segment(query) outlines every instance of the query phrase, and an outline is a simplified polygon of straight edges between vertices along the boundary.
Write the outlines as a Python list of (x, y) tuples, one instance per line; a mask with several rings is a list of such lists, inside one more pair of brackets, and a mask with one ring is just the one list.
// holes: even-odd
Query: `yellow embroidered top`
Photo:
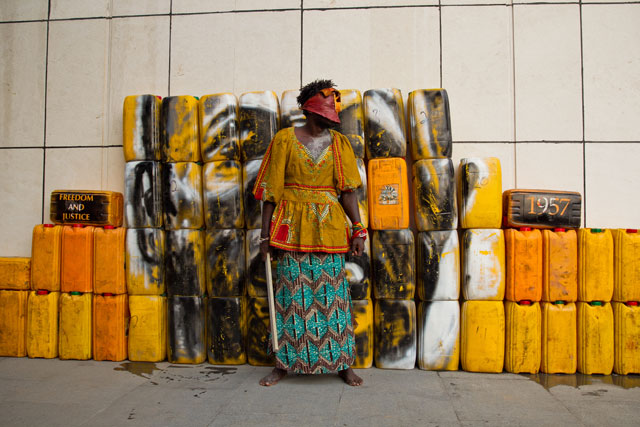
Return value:
[(264, 157), (254, 186), (253, 193), (256, 199), (276, 203), (271, 222), (270, 235), (270, 245), (285, 250), (307, 252), (346, 253), (350, 247), (349, 243), (350, 231), (345, 212), (339, 202), (338, 197), (341, 192), (354, 190), (362, 185), (352, 147), (345, 136), (331, 129), (332, 143), (315, 159), (308, 150), (297, 138), (292, 127), (278, 132), (270, 144)]

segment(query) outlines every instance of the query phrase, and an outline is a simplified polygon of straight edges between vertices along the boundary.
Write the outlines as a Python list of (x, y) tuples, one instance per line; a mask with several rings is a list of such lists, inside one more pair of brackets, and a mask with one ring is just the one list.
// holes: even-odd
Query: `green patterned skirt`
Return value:
[(345, 262), (345, 254), (310, 253), (279, 251), (276, 282), (274, 291), (275, 297), (279, 350), (276, 354), (276, 367), (297, 373), (314, 374), (333, 372), (346, 369), (354, 363), (355, 344), (352, 320), (352, 304), (344, 268)]

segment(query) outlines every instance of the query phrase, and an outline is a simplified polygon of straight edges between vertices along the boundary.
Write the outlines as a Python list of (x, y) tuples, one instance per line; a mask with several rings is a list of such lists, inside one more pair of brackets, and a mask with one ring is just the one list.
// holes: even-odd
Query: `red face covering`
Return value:
[(319, 115), (327, 119), (336, 123), (341, 123), (338, 114), (341, 110), (340, 97), (340, 92), (332, 88), (328, 88), (322, 90), (312, 97), (308, 99), (302, 107), (302, 109)]

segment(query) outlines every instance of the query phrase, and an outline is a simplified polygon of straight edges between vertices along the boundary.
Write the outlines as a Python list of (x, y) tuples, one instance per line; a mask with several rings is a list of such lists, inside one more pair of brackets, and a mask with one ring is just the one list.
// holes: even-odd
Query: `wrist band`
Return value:
[(259, 243), (262, 243), (270, 240), (270, 237), (268, 236), (266, 237), (261, 237), (259, 241)]
[(368, 235), (367, 230), (361, 222), (354, 222), (352, 226), (352, 238), (363, 238), (365, 241), (367, 236)]

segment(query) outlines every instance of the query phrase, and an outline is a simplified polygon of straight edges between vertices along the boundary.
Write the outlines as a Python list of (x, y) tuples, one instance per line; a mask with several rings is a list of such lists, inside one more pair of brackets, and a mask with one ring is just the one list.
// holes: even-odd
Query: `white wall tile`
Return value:
[(51, 0), (51, 19), (81, 18), (90, 17), (105, 17), (110, 15), (110, 0)]
[(516, 122), (516, 137), (518, 141), (540, 141), (544, 140), (567, 141), (582, 140), (582, 101), (580, 39), (580, 10), (578, 5), (536, 5), (534, 6), (514, 6)]
[(4, 226), (0, 228), (0, 256), (16, 256), (31, 257), (31, 239), (33, 227), (41, 222), (42, 196), (42, 171), (43, 149), (5, 149), (0, 152), (0, 180), (3, 184), (2, 189), (2, 203), (0, 203), (0, 218)]
[(263, 0), (173, 0), (172, 7), (174, 13), (187, 13), (210, 12), (230, 11), (251, 10), (267, 10), (300, 8), (301, 0), (269, 0), (268, 2)]
[(105, 125), (105, 85), (110, 21), (101, 19), (92, 20), (56, 21), (50, 23), (47, 83), (47, 146), (102, 145)]
[(640, 228), (640, 199), (636, 196), (638, 183), (640, 182), (640, 170), (637, 163), (640, 158), (640, 143), (587, 143), (585, 153), (585, 167), (587, 172), (586, 183), (586, 227), (605, 228)]
[(10, 1), (4, 0), (0, 9), (0, 21), (11, 21), (34, 20), (38, 20), (47, 19), (48, 13), (48, 0), (24, 0)]
[[(420, 88), (440, 87), (439, 52), (439, 21), (437, 8), (399, 8), (387, 9), (334, 10), (304, 12), (303, 84), (318, 78), (332, 78), (339, 87), (363, 90), (390, 87), (400, 89), (405, 97), (410, 91)], [(341, 28), (337, 32), (332, 28)]]
[(438, 5), (438, 0), (400, 0), (402, 1), (394, 0), (305, 0), (304, 5), (304, 9), (317, 8), (329, 8), (352, 7), (390, 6), (396, 6), (400, 5), (405, 6), (418, 5), (422, 6), (427, 5)]
[(0, 145), (4, 147), (35, 146), (42, 146), (44, 142), (44, 105), (46, 38), (46, 23), (13, 23), (0, 25), (0, 103)]
[(55, 190), (102, 190), (103, 163), (103, 148), (91, 148), (74, 148), (46, 149), (45, 182), (45, 221), (49, 223), (50, 201), (51, 192)]
[(640, 4), (628, 5), (584, 5), (582, 9), (583, 13), (584, 106), (585, 110), (585, 139), (589, 141), (640, 141), (640, 128), (639, 124), (640, 110), (640, 86), (639, 82), (640, 70)]
[(111, 0), (111, 12), (112, 16), (138, 15), (149, 14), (168, 14), (170, 11), (171, 0)]
[(511, 41), (511, 9), (500, 6), (493, 6), (480, 7), (465, 6), (442, 8), (442, 61), (443, 87), (447, 89), (450, 102), (453, 139), (457, 141), (513, 141), (513, 94)]
[(502, 185), (503, 191), (510, 189), (515, 188), (515, 166), (514, 143), (458, 143), (454, 142), (452, 149), (452, 160), (457, 174), (458, 168), (460, 163), (460, 159), (471, 157), (496, 157), (500, 159), (502, 175)]
[(285, 90), (299, 87), (300, 65), (300, 12), (261, 12), (251, 13), (247, 12), (234, 14), (214, 14), (195, 16), (177, 16), (173, 18), (171, 73), (171, 95), (199, 95), (223, 92), (232, 92), (239, 96), (243, 91), (272, 90), (279, 93)]
[(103, 150), (103, 164), (102, 168), (103, 172), (101, 189), (107, 191), (116, 191), (124, 194), (124, 175), (125, 161), (122, 147), (105, 147)]
[(111, 47), (110, 82), (108, 120), (108, 132), (107, 145), (122, 145), (122, 108), (125, 96), (148, 93), (166, 97), (168, 91), (169, 59), (169, 17), (162, 17), (147, 17), (112, 19), (111, 24)]
[(516, 169), (517, 187), (524, 189), (538, 189), (568, 191), (575, 191), (584, 194), (583, 155), (583, 143), (516, 143)]

